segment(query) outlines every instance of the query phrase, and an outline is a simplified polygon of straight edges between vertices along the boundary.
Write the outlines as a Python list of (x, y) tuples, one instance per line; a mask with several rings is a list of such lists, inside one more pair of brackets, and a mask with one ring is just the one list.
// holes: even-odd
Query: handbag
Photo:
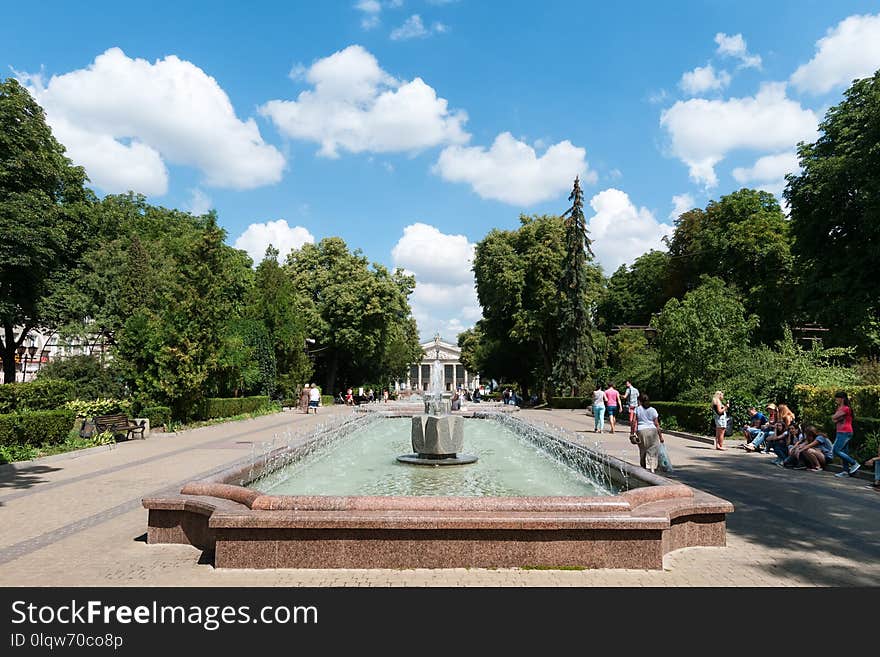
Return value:
[(665, 443), (660, 443), (659, 448), (658, 461), (659, 467), (668, 473), (672, 473), (674, 470), (670, 460), (666, 447)]
[(632, 433), (629, 435), (629, 439), (632, 444), (637, 445), (641, 443), (641, 440), (637, 433)]

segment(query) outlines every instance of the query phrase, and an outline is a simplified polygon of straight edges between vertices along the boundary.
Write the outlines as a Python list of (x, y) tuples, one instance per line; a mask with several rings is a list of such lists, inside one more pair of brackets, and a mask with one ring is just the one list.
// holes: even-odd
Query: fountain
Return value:
[(431, 389), (425, 397), (425, 414), (412, 417), (411, 442), (415, 453), (398, 456), (396, 460), (408, 464), (437, 466), (442, 465), (459, 465), (477, 462), (478, 456), (460, 453), (463, 448), (463, 417), (451, 415), (451, 394), (443, 391), (443, 379), (439, 354), (440, 336), (435, 334), (435, 358), (431, 379)]

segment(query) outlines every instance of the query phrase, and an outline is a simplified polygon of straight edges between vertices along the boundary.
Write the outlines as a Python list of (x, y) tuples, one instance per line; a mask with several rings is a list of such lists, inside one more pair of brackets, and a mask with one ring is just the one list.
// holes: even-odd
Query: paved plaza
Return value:
[[(286, 434), (298, 435), (336, 415), (353, 412), (347, 407), (330, 407), (315, 416), (292, 411), (125, 443), (82, 453), (0, 468), (0, 586), (631, 586), (797, 586), (880, 585), (880, 495), (867, 489), (865, 479), (837, 478), (826, 472), (791, 471), (772, 466), (772, 457), (746, 453), (730, 440), (728, 450), (718, 453), (709, 443), (667, 435), (667, 445), (676, 470), (672, 478), (731, 501), (737, 510), (729, 516), (727, 548), (687, 548), (665, 556), (663, 571), (617, 570), (425, 569), (403, 570), (216, 570), (193, 546), (145, 544), (147, 513), (141, 506), (141, 498), (181, 485), (245, 458), (258, 446)], [(608, 454), (638, 463), (638, 453), (621, 427), (615, 435), (592, 433), (592, 419), (581, 410), (524, 410), (519, 417), (532, 422), (551, 424), (577, 432), (584, 444), (599, 444)]]

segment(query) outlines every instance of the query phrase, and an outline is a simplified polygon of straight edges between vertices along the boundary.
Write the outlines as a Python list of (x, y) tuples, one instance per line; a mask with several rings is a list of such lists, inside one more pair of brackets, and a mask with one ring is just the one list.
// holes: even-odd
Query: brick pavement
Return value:
[[(880, 584), (880, 495), (864, 488), (864, 481), (802, 471), (787, 471), (771, 466), (769, 458), (735, 449), (716, 453), (710, 445), (670, 436), (667, 443), (676, 469), (675, 478), (732, 501), (738, 510), (729, 517), (727, 548), (689, 548), (666, 555), (663, 571), (611, 570), (570, 571), (505, 569), (307, 570), (223, 571), (199, 561), (199, 551), (189, 546), (145, 545), (146, 511), (139, 506), (141, 497), (250, 456), (253, 443), (267, 442), (280, 433), (304, 431), (350, 409), (328, 408), (319, 417), (290, 412), (121, 444), (116, 449), (86, 454), (80, 457), (27, 464), (15, 471), (0, 469), (0, 585), (272, 586), (786, 586)], [(630, 461), (637, 460), (637, 452), (620, 429), (615, 436), (591, 434), (592, 420), (582, 411), (521, 411), (521, 418), (580, 432), (580, 439)]]

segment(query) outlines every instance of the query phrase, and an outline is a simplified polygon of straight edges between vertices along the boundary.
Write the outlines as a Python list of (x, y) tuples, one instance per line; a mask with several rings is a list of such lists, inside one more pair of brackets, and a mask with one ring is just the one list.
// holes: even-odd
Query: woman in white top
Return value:
[(651, 407), (649, 398), (647, 394), (643, 393), (639, 396), (639, 404), (635, 412), (636, 426), (631, 428), (631, 441), (633, 434), (637, 434), (637, 442), (639, 449), (641, 467), (649, 469), (654, 472), (658, 464), (660, 444), (664, 442), (659, 421), (659, 415), (655, 408)]
[(594, 432), (602, 433), (604, 429), (604, 423), (606, 396), (601, 384), (597, 384), (597, 388), (593, 392), (593, 403), (592, 407), (594, 420)]

